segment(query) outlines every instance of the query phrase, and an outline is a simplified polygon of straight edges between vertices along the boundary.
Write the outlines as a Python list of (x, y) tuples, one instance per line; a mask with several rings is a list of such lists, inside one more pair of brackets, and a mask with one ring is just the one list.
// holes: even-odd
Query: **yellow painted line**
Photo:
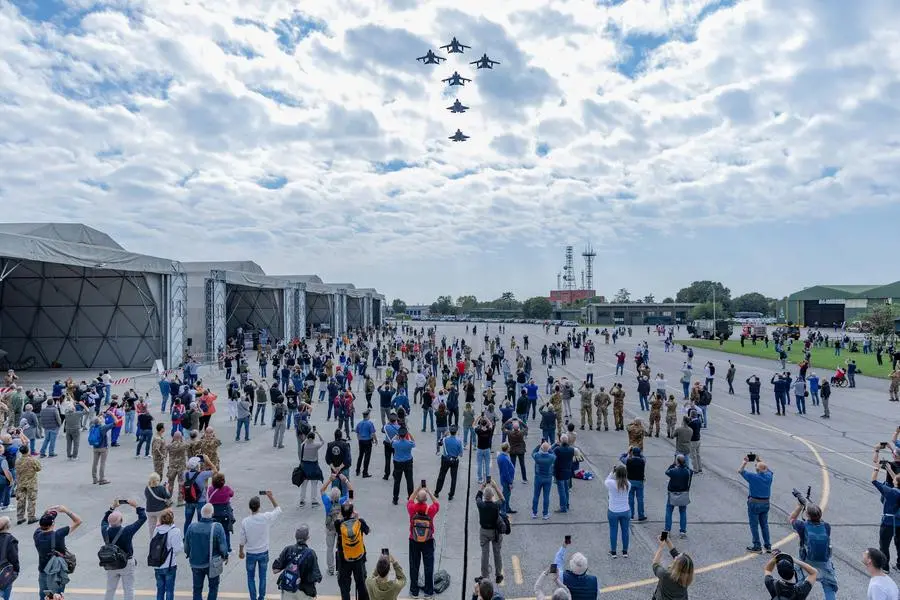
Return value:
[(511, 561), (515, 583), (518, 585), (522, 585), (524, 581), (522, 573), (520, 561), (518, 555), (513, 554), (511, 557)]

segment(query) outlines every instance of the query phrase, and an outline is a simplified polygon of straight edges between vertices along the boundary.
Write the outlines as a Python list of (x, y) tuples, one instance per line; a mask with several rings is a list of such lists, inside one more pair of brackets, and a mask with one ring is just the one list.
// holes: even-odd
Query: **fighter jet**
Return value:
[(468, 64), (477, 65), (477, 69), (482, 69), (486, 68), (491, 70), (495, 64), (500, 64), (500, 62), (492, 60), (486, 55), (488, 54), (484, 54), (481, 58)]
[(464, 113), (469, 107), (463, 105), (457, 98), (452, 106), (446, 108), (453, 113)]
[(451, 86), (464, 86), (466, 82), (471, 82), (471, 79), (464, 78), (457, 73), (459, 72), (454, 72), (452, 76), (446, 79), (441, 80), (442, 82), (447, 83)]
[(454, 142), (462, 142), (466, 140), (470, 137), (462, 133), (460, 129), (456, 129), (458, 130), (453, 135), (448, 138)]
[(436, 55), (433, 51), (429, 49), (426, 54), (426, 55), (416, 58), (417, 61), (421, 61), (425, 64), (440, 64), (440, 61), (446, 60), (446, 58)]
[(464, 53), (464, 49), (468, 49), (472, 47), (461, 44), (454, 36), (451, 41), (448, 45), (443, 46), (439, 47), (448, 51), (448, 53)]

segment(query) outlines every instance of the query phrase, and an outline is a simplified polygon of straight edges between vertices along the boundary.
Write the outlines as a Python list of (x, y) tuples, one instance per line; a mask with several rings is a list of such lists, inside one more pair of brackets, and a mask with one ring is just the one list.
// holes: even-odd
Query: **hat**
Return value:
[(458, 431), (458, 426), (455, 424), (454, 424), (449, 427), (450, 434), (456, 434)]
[(400, 427), (398, 430), (398, 435), (401, 437), (408, 435), (408, 431), (406, 427)]
[(641, 448), (637, 446), (636, 446), (632, 448), (632, 456), (637, 457), (641, 457), (642, 453)]
[(194, 456), (187, 461), (187, 465), (189, 470), (195, 470), (199, 467), (201, 463), (200, 458)]
[(791, 556), (782, 554), (778, 558), (776, 565), (778, 574), (782, 579), (787, 580), (793, 579), (795, 575), (794, 562)]
[(309, 537), (309, 528), (307, 524), (302, 524), (295, 530), (295, 540), (298, 542), (306, 542)]
[(38, 524), (42, 527), (48, 527), (52, 526), (55, 522), (57, 515), (56, 511), (48, 511), (41, 516)]

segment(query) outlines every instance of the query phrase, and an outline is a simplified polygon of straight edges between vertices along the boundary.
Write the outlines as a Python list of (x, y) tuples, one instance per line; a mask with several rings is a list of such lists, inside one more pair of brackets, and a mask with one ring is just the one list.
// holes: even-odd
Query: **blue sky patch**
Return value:
[(88, 186), (100, 189), (104, 191), (108, 191), (112, 188), (108, 184), (102, 181), (87, 178), (87, 179), (78, 180), (82, 183)]
[(545, 142), (539, 142), (536, 147), (535, 154), (540, 157), (545, 157), (549, 152), (551, 148), (550, 145)]
[(290, 18), (279, 20), (274, 28), (279, 48), (288, 54), (293, 55), (298, 44), (304, 39), (314, 32), (323, 32), (327, 30), (326, 24), (321, 21), (307, 17), (297, 10)]
[(269, 175), (259, 179), (256, 183), (261, 187), (271, 190), (276, 190), (281, 189), (287, 185), (288, 180), (285, 176), (277, 175)]
[(271, 100), (280, 105), (295, 108), (299, 108), (304, 106), (304, 103), (299, 99), (286, 93), (280, 91), (265, 87), (258, 86), (258, 87), (247, 88), (252, 91)]
[(398, 159), (393, 159), (386, 162), (378, 162), (374, 163), (376, 173), (381, 174), (395, 172), (406, 169), (416, 167), (415, 163), (411, 163)]
[(627, 56), (616, 65), (618, 72), (632, 79), (636, 78), (640, 73), (644, 66), (645, 61), (652, 52), (672, 39), (668, 36), (664, 35), (637, 33), (631, 33), (623, 37), (621, 42), (627, 49)]
[(259, 58), (261, 55), (254, 51), (253, 48), (232, 40), (222, 41), (216, 43), (224, 53), (233, 56), (240, 56), (249, 59)]

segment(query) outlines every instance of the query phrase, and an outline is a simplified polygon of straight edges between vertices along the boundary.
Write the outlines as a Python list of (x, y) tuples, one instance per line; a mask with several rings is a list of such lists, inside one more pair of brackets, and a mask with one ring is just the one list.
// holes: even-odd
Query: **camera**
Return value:
[(808, 486), (805, 497), (797, 488), (793, 488), (791, 492), (793, 496), (797, 499), (798, 503), (805, 508), (810, 498), (811, 494), (811, 486)]

